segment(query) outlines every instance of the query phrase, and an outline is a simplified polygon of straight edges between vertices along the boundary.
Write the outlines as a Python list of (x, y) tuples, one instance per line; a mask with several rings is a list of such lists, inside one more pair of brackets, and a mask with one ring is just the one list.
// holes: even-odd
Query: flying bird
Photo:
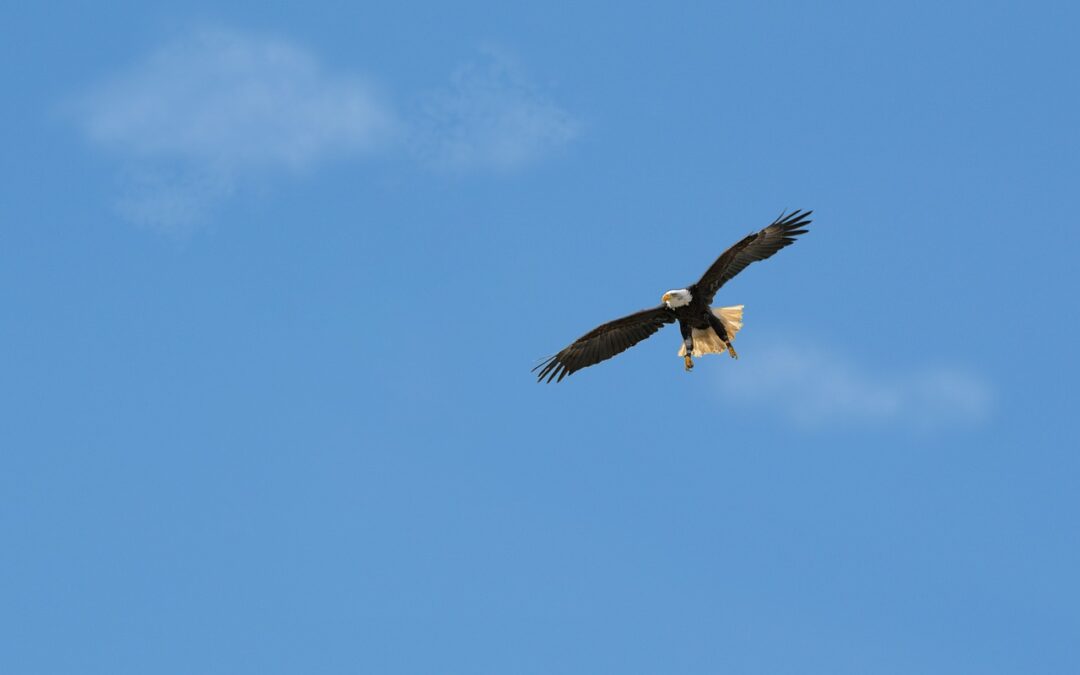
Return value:
[(739, 358), (732, 344), (736, 334), (742, 327), (743, 305), (714, 309), (710, 306), (717, 291), (752, 262), (766, 259), (795, 241), (795, 237), (806, 233), (812, 212), (798, 210), (790, 214), (783, 214), (765, 228), (744, 238), (726, 251), (711, 265), (698, 282), (686, 288), (671, 290), (663, 294), (661, 306), (643, 310), (601, 325), (582, 336), (561, 351), (537, 365), (532, 372), (539, 370), (538, 381), (557, 382), (577, 371), (613, 357), (655, 333), (666, 324), (678, 322), (683, 340), (678, 356), (683, 357), (686, 371), (692, 371), (694, 357), (727, 351), (732, 358)]

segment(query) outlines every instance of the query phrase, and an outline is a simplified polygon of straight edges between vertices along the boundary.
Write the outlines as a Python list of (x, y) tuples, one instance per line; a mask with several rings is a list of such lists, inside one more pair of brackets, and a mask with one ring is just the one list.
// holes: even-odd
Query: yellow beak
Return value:
[(670, 299), (671, 295), (670, 293), (665, 293), (662, 297), (662, 302), (666, 302)]

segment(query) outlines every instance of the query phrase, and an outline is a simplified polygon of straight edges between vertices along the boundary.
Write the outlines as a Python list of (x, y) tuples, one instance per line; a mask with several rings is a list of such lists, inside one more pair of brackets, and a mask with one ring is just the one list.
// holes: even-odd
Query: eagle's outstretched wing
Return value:
[(806, 233), (812, 211), (797, 210), (789, 215), (782, 214), (771, 224), (760, 231), (746, 237), (727, 250), (715, 261), (691, 290), (694, 297), (700, 298), (706, 305), (710, 305), (717, 290), (751, 263), (768, 258), (784, 247), (794, 242), (796, 236)]
[(555, 355), (536, 366), (533, 371), (539, 370), (538, 381), (559, 381), (576, 371), (613, 357), (655, 333), (663, 326), (676, 320), (674, 312), (662, 304), (656, 308), (643, 310), (599, 326), (581, 337)]

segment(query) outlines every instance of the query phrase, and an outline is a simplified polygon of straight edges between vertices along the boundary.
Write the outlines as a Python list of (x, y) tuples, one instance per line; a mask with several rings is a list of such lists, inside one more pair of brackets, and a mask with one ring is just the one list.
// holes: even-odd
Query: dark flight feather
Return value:
[(560, 381), (567, 375), (610, 358), (652, 335), (665, 325), (676, 320), (674, 311), (663, 305), (659, 307), (640, 311), (604, 324), (587, 333), (553, 356), (533, 368), (534, 372), (539, 370), (538, 381)]
[(794, 242), (796, 236), (806, 233), (812, 211), (802, 211), (798, 210), (788, 215), (782, 214), (773, 223), (756, 233), (749, 235), (724, 252), (710, 267), (696, 284), (689, 289), (695, 299), (707, 305), (711, 304), (716, 292), (728, 281), (735, 276), (751, 263), (769, 258), (778, 251)]

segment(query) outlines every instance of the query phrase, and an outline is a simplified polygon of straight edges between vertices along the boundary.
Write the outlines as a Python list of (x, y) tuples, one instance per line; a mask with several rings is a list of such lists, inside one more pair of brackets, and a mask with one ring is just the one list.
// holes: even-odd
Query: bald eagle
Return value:
[(727, 351), (732, 358), (739, 358), (731, 342), (742, 327), (743, 305), (714, 309), (710, 306), (717, 291), (752, 262), (766, 259), (795, 241), (795, 237), (806, 233), (812, 211), (798, 211), (782, 215), (762, 230), (749, 235), (724, 252), (706, 271), (698, 282), (686, 288), (671, 290), (663, 294), (661, 306), (640, 311), (604, 324), (590, 331), (553, 356), (540, 363), (532, 371), (539, 370), (538, 381), (557, 382), (579, 370), (613, 357), (655, 333), (666, 324), (679, 322), (683, 343), (678, 354), (683, 357), (686, 371), (692, 371), (694, 357)]

